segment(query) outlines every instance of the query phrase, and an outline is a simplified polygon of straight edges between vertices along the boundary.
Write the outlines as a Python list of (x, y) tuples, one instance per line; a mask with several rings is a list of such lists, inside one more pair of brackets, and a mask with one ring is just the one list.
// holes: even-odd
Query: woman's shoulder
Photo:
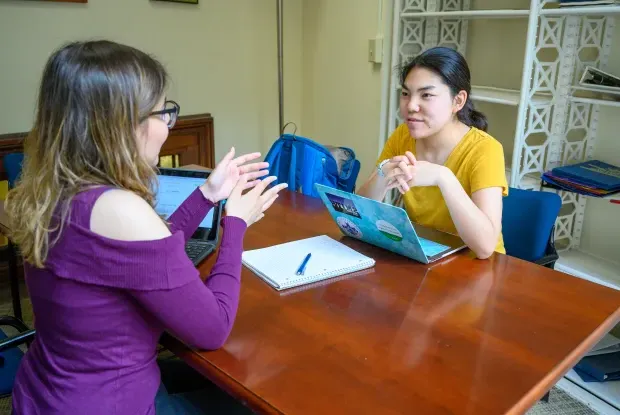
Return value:
[(163, 221), (148, 203), (135, 193), (125, 190), (112, 188), (105, 191), (99, 191), (99, 196), (94, 199), (92, 206), (88, 204), (93, 195), (83, 193), (77, 194), (72, 207), (72, 219), (79, 212), (80, 217), (87, 219), (80, 223), (74, 220), (70, 221), (61, 233), (60, 237), (50, 250), (45, 267), (59, 277), (84, 283), (118, 288), (140, 290), (168, 289), (183, 285), (196, 278), (193, 265), (185, 253), (185, 242), (183, 232), (179, 231), (171, 233)]
[(134, 192), (107, 185), (93, 185), (83, 189), (71, 198), (71, 222), (96, 234), (108, 238), (123, 241), (155, 240), (167, 237), (171, 234), (163, 221), (146, 201)]
[(490, 157), (504, 157), (503, 144), (489, 133), (472, 126), (470, 131), (467, 135), (465, 144), (463, 147), (463, 152), (466, 157), (470, 159), (482, 159)]
[(123, 241), (157, 240), (170, 236), (170, 231), (159, 216), (149, 204), (139, 196), (131, 191), (120, 189), (112, 189), (101, 194), (93, 204), (90, 220), (90, 230), (94, 233), (112, 239)]
[(479, 129), (475, 127), (471, 127), (471, 129), (468, 135), (471, 145), (479, 148), (482, 147), (487, 147), (504, 148), (500, 141), (487, 132)]

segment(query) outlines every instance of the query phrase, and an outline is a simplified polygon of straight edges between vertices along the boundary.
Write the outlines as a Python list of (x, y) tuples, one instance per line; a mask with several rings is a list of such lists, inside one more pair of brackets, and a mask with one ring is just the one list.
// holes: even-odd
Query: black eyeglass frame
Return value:
[(154, 111), (149, 114), (150, 116), (159, 115), (163, 115), (170, 114), (170, 120), (167, 124), (168, 128), (172, 128), (175, 124), (178, 118), (180, 111), (180, 105), (176, 102), (172, 100), (166, 100), (164, 104), (164, 108), (168, 104), (172, 104), (174, 108), (170, 108), (157, 111)]

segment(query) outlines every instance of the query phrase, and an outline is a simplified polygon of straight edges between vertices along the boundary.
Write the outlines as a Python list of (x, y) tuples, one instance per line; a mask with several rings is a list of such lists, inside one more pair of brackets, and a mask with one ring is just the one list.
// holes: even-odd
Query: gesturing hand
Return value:
[(271, 206), (278, 196), (278, 192), (287, 187), (287, 183), (282, 183), (271, 188), (265, 191), (266, 187), (276, 179), (276, 176), (271, 176), (264, 179), (255, 184), (253, 189), (243, 194), (243, 190), (248, 188), (247, 183), (248, 174), (241, 176), (237, 184), (233, 189), (226, 203), (225, 207), (227, 215), (242, 218), (246, 223), (248, 227), (264, 217), (264, 212)]
[(241, 176), (245, 176), (245, 190), (254, 186), (259, 182), (259, 178), (268, 174), (268, 170), (263, 170), (268, 167), (268, 163), (264, 162), (260, 162), (242, 165), (247, 162), (258, 158), (261, 154), (257, 152), (243, 155), (233, 159), (235, 152), (234, 146), (230, 151), (226, 154), (211, 173), (205, 183), (201, 185), (201, 189), (205, 197), (214, 203), (218, 202), (229, 197), (233, 189), (237, 184)]

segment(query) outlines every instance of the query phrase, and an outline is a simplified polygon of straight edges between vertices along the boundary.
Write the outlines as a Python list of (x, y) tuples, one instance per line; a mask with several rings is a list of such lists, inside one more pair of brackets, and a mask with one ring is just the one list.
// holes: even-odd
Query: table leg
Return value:
[(20, 298), (19, 287), (19, 283), (17, 271), (17, 256), (15, 247), (13, 243), (9, 241), (8, 244), (8, 271), (10, 284), (11, 288), (12, 302), (14, 315), (17, 319), (22, 320), (22, 314)]

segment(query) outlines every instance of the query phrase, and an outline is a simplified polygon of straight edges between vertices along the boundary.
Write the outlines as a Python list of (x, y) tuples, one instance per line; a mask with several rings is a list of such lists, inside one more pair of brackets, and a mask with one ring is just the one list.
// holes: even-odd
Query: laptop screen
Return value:
[[(166, 219), (169, 218), (197, 187), (204, 183), (207, 173), (203, 172), (198, 173), (186, 171), (172, 170), (161, 169), (158, 175), (158, 188), (155, 196), (156, 202), (155, 209), (158, 214), (163, 215)], [(192, 238), (197, 239), (215, 239), (217, 234), (217, 228), (220, 220), (214, 225), (214, 216), (218, 210), (217, 208), (212, 208), (201, 222), (198, 229)], [(195, 177), (197, 175), (202, 177)]]

